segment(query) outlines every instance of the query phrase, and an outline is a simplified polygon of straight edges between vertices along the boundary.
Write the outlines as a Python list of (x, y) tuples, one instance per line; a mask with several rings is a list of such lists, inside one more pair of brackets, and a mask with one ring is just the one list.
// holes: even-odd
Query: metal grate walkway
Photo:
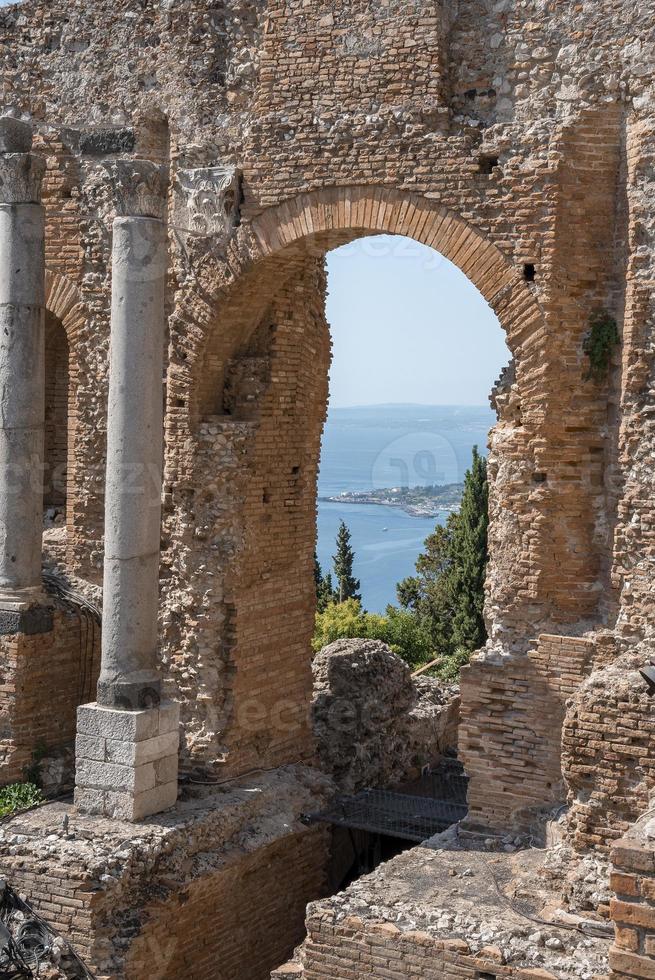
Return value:
[(466, 816), (467, 808), (465, 803), (451, 802), (428, 797), (412, 796), (386, 790), (368, 789), (351, 796), (338, 797), (330, 809), (310, 816), (311, 821), (328, 823), (345, 828), (356, 829), (417, 842), (421, 842), (434, 835), (443, 831)]

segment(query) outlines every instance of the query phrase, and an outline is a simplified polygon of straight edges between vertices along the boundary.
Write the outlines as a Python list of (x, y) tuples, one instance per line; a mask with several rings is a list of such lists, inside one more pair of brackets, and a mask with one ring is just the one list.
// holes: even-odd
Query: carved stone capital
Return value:
[(148, 161), (127, 159), (108, 162), (106, 166), (114, 186), (117, 215), (125, 217), (147, 217), (164, 219), (166, 215), (168, 178), (166, 168)]
[(214, 166), (216, 167), (181, 170), (175, 174), (174, 188), (173, 223), (176, 232), (201, 236), (216, 236), (226, 241), (238, 223), (241, 193), (240, 188), (241, 172), (234, 166)]
[(46, 167), (45, 161), (42, 157), (29, 153), (0, 153), (0, 204), (19, 204), (28, 203), (39, 204), (41, 200), (41, 186)]
[(32, 150), (33, 134), (32, 126), (28, 123), (10, 116), (0, 116), (0, 153), (28, 153)]

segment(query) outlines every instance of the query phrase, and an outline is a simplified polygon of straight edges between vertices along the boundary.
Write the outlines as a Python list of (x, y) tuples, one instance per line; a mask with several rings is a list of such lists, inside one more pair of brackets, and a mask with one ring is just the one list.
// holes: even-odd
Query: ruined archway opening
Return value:
[[(310, 652), (316, 607), (315, 566), (317, 481), (330, 366), (330, 327), (326, 313), (326, 257), (344, 245), (373, 250), (375, 263), (386, 234), (367, 237), (361, 227), (376, 227), (365, 216), (362, 224), (306, 235), (246, 268), (237, 281), (226, 286), (200, 358), (196, 390), (187, 397), (197, 442), (197, 467), (203, 478), (193, 494), (195, 538), (214, 541), (226, 560), (211, 571), (221, 573), (215, 594), (221, 597), (202, 624), (210, 649), (218, 632), (224, 645), (203, 664), (202, 677), (221, 706), (223, 738), (194, 753), (193, 764), (222, 774), (258, 765), (308, 757), (312, 736), (304, 720), (311, 689)], [(499, 313), (511, 339), (502, 305), (511, 299), (511, 267), (495, 272), (503, 257), (460, 222), (435, 212), (434, 224), (444, 230), (444, 252), (459, 257), (469, 279), (430, 247), (425, 276), (438, 279), (441, 268), (453, 270), (488, 313), (503, 282)], [(493, 415), (484, 407), (487, 419), (467, 446), (449, 447), (448, 438), (437, 433), (437, 442), (446, 450), (446, 460), (438, 459), (433, 445), (428, 446), (427, 481), (456, 481), (469, 464), (471, 442), (484, 446)], [(467, 352), (467, 325), (461, 319), (439, 323), (435, 315), (444, 311), (439, 287), (424, 304), (431, 312), (430, 328), (436, 337), (448, 330), (460, 333), (464, 352), (454, 378), (462, 376), (466, 362), (483, 356), (479, 344)], [(393, 356), (404, 342), (417, 364), (435, 365), (438, 357), (419, 343), (411, 350), (400, 318), (385, 338), (375, 342)], [(478, 401), (484, 403), (501, 366), (510, 359), (496, 318), (492, 326), (502, 345), (497, 362), (486, 363), (486, 376)], [(277, 669), (267, 672), (266, 703), (253, 717), (247, 691), (261, 686), (262, 665), (273, 663)], [(404, 574), (408, 574), (435, 520), (416, 532)], [(393, 256), (402, 269), (419, 247), (418, 238), (401, 237), (401, 254)], [(176, 582), (186, 588), (183, 568), (175, 569), (175, 547), (164, 552), (171, 565), (170, 590)], [(367, 359), (351, 359), (362, 377), (372, 372)], [(233, 514), (243, 515), (242, 531), (235, 535)], [(425, 457), (423, 445), (413, 445), (412, 468), (416, 452)], [(439, 241), (426, 223), (425, 238)], [(170, 388), (172, 412), (179, 391)], [(403, 313), (407, 293), (398, 288)], [(427, 403), (426, 395), (405, 400)], [(335, 549), (328, 541), (328, 561)], [(448, 401), (465, 401), (452, 393)], [(516, 286), (521, 299), (525, 286)], [(286, 706), (278, 718), (277, 705)], [(377, 401), (391, 401), (387, 393)]]
[(318, 493), (318, 559), (324, 571), (333, 573), (335, 538), (341, 519), (350, 527), (355, 555), (355, 578), (360, 580), (363, 605), (372, 613), (384, 614), (388, 603), (397, 604), (396, 584), (415, 573), (415, 563), (425, 541), (457, 506), (465, 474), (471, 465), (474, 445), (486, 458), (490, 429), (497, 423), (496, 400), (491, 404), (492, 388), (512, 357), (496, 314), (468, 276), (436, 250), (402, 235), (381, 235), (361, 238), (327, 253), (327, 315), (332, 341), (329, 408), (322, 441)]
[[(404, 237), (382, 235), (360, 240), (327, 254), (327, 317), (332, 339), (331, 398), (323, 442), (318, 488), (318, 562), (324, 575), (332, 572), (332, 597), (319, 593), (314, 646), (314, 720), (321, 762), (340, 788), (335, 802), (315, 818), (332, 825), (329, 881), (335, 891), (466, 817), (466, 775), (457, 759), (458, 696), (453, 693), (460, 658), (457, 649), (440, 649), (438, 637), (455, 623), (434, 630), (428, 619), (439, 616), (436, 589), (433, 615), (427, 612), (430, 585), (436, 581), (436, 570), (414, 567), (438, 528), (448, 532), (459, 509), (466, 471), (473, 467), (474, 447), (486, 458), (490, 430), (498, 418), (489, 401), (494, 384), (511, 357), (498, 318), (470, 280), (437, 251)], [(331, 564), (341, 521), (348, 526), (353, 562), (345, 596), (337, 581), (337, 563)], [(418, 577), (424, 593), (420, 604), (403, 601), (398, 586), (410, 576)], [(465, 654), (483, 645), (486, 634), (470, 641)], [(423, 665), (442, 658), (436, 670), (418, 673)], [(477, 600), (482, 606), (484, 579), (480, 578)]]
[(61, 321), (47, 310), (45, 336), (45, 430), (44, 463), (44, 517), (47, 527), (64, 525), (66, 520), (68, 477), (69, 411), (70, 370), (68, 341), (65, 329)]

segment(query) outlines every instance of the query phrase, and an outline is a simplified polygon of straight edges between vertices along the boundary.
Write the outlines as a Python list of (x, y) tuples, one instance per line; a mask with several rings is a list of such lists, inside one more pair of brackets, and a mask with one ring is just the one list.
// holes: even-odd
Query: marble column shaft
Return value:
[(42, 158), (31, 153), (32, 131), (29, 125), (13, 118), (0, 118), (0, 608), (20, 608), (43, 599), (41, 574), (45, 390), (45, 246), (45, 218), (40, 196), (45, 164)]
[(159, 168), (147, 162), (125, 162), (119, 169), (119, 206), (124, 212), (113, 222), (112, 289), (105, 515), (105, 551), (101, 674), (98, 686), (98, 703), (106, 707), (141, 709), (159, 704), (160, 684), (157, 653), (162, 466), (163, 462), (163, 358), (165, 338), (165, 281), (167, 265), (167, 231), (164, 219), (166, 182)]

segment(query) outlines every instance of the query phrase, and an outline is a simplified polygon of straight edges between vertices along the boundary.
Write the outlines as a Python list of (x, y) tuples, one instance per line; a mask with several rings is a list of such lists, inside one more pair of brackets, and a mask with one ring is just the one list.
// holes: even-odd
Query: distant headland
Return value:
[(334, 503), (365, 504), (400, 508), (413, 517), (436, 517), (440, 514), (455, 510), (459, 505), (463, 490), (463, 483), (454, 484), (385, 488), (363, 491), (345, 491), (337, 495), (318, 497), (321, 501)]

